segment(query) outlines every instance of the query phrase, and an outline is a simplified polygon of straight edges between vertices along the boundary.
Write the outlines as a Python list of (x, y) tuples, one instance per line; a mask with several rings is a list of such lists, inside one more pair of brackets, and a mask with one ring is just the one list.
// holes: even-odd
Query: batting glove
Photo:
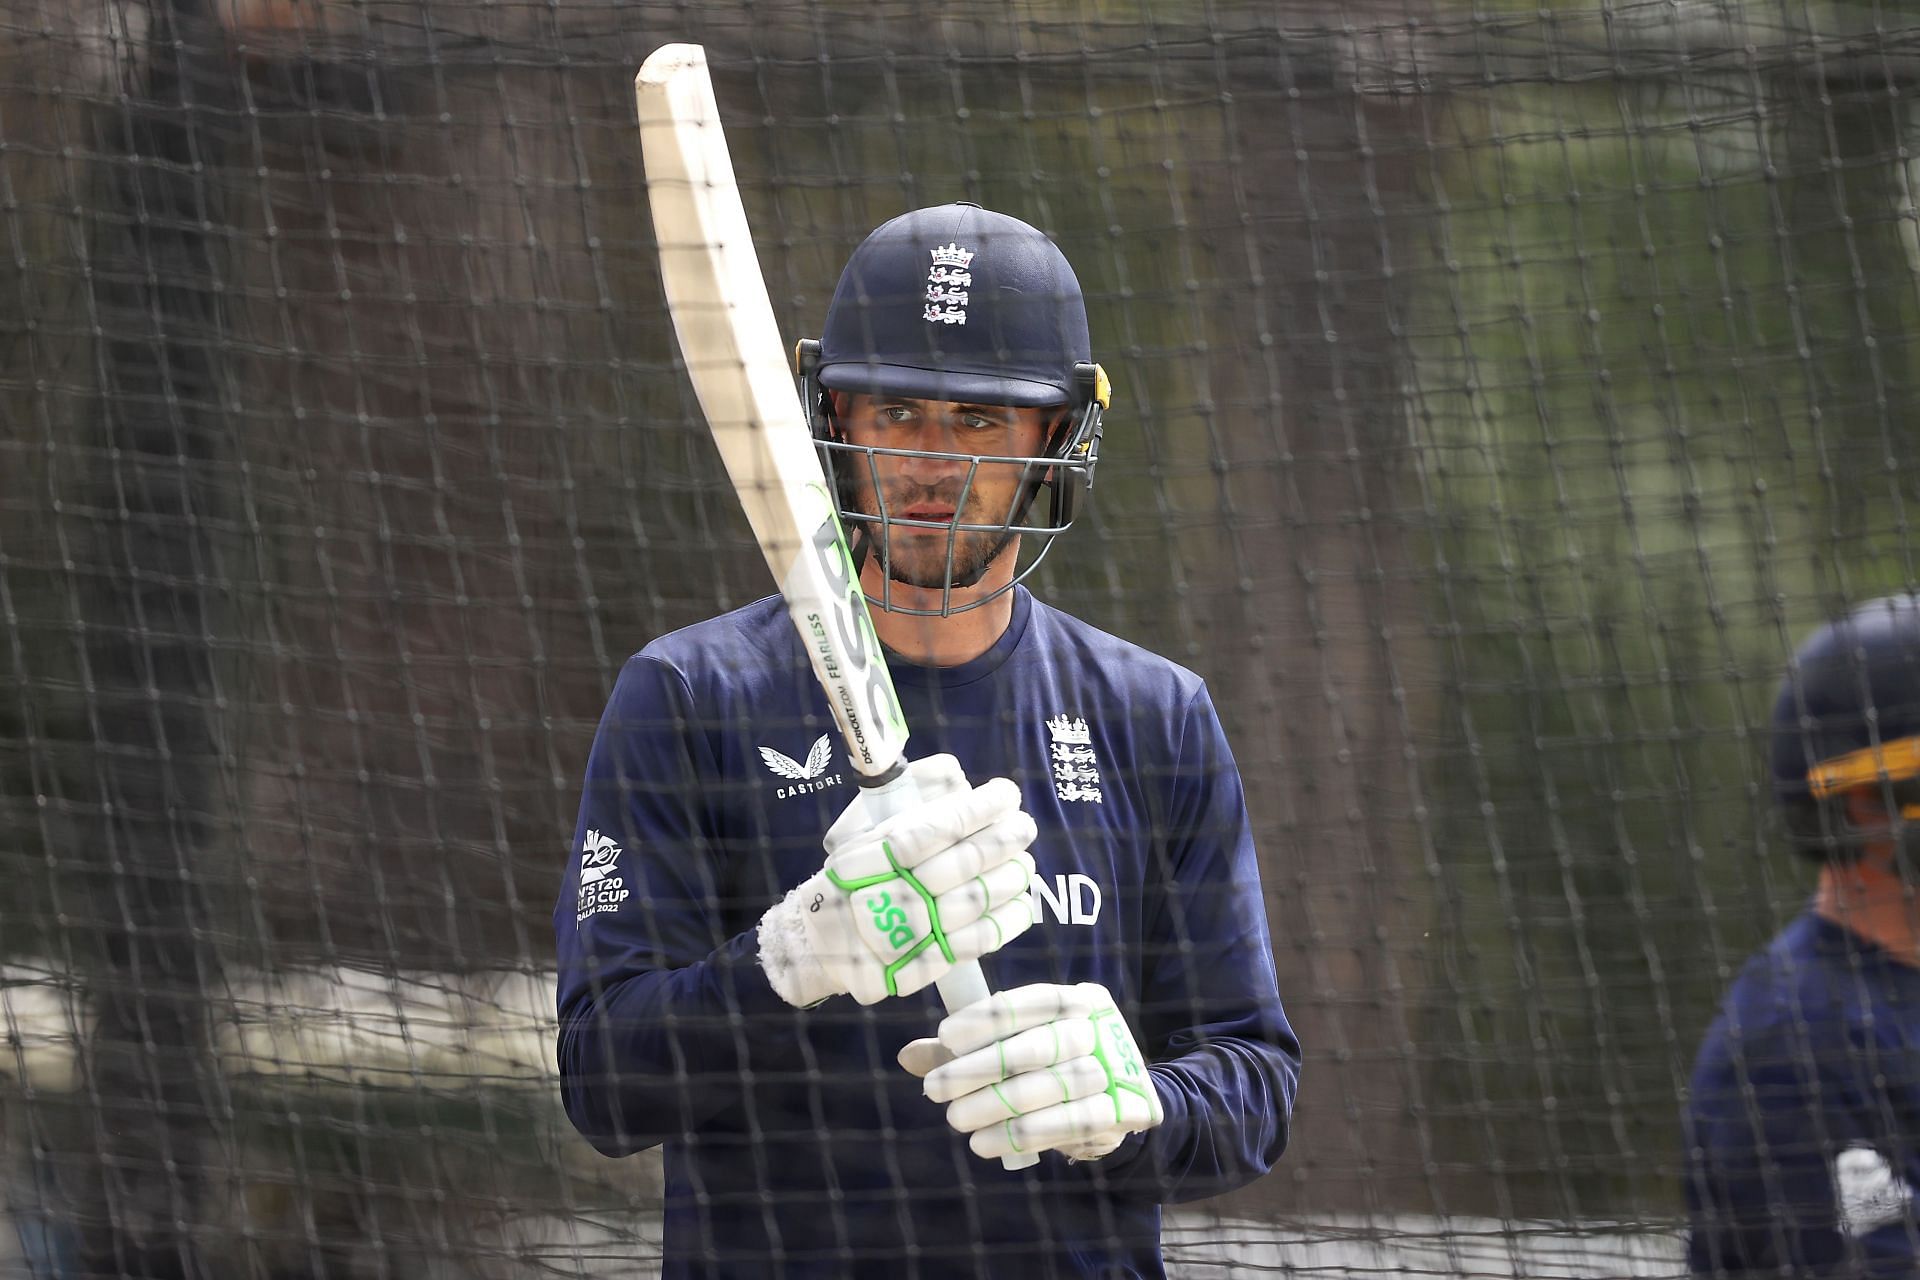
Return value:
[(807, 1008), (836, 994), (849, 993), (862, 1005), (924, 989), (959, 964), (993, 952), (1025, 931), (1033, 922), (1027, 897), (1035, 864), (1028, 848), (1037, 832), (1014, 783), (1002, 777), (971, 788), (953, 756), (942, 754), (909, 766), (920, 795), (912, 807), (874, 824), (862, 794), (828, 831), (826, 865), (763, 915), (758, 936), (762, 964), (775, 991), (788, 1003)]
[(946, 1017), (934, 1038), (911, 1041), (899, 1054), (900, 1065), (923, 1080), (926, 1097), (947, 1105), (947, 1118), (953, 1129), (968, 1135), (972, 1152), (984, 1158), (1054, 1149), (1076, 1160), (1097, 1159), (1114, 1151), (1128, 1134), (1151, 1129), (1165, 1119), (1163, 1106), (1137, 1043), (1107, 988), (1097, 982), (1074, 985), (1034, 984), (1003, 991)]

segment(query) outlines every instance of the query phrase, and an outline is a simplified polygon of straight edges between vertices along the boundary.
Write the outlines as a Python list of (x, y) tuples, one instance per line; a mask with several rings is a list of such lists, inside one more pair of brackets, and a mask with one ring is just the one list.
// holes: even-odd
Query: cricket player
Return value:
[(1780, 686), (1772, 719), (1771, 773), (1783, 824), (1799, 851), (1820, 861), (1818, 888), (1810, 906), (1744, 967), (1700, 1051), (1689, 1094), (1686, 1182), (1692, 1272), (1698, 1276), (1910, 1277), (1920, 1273), (1920, 1232), (1912, 1191), (1920, 1182), (1920, 900), (1914, 896), (1920, 860), (1920, 598), (1901, 596), (1873, 601), (1814, 633), (1796, 654)]
[[(1269, 1170), (1286, 1145), (1301, 1056), (1280, 1003), (1241, 781), (1204, 683), (1189, 671), (1049, 608), (1020, 583), (1072, 521), (1092, 484), (1107, 397), (1074, 271), (1048, 238), (1019, 220), (959, 202), (904, 214), (873, 231), (845, 266), (819, 341), (800, 344), (800, 387), (912, 734), (919, 802), (880, 822), (868, 810), (783, 603), (773, 597), (652, 642), (624, 667), (592, 747), (574, 847), (556, 908), (560, 1066), (567, 1114), (596, 1148), (616, 1157), (664, 1143), (666, 1276), (1161, 1276), (1160, 1205), (1230, 1191)], [(931, 985), (955, 964), (980, 956), (994, 996), (947, 1017)], [(1037, 1166), (1009, 1173), (999, 1156), (1041, 1152)]]

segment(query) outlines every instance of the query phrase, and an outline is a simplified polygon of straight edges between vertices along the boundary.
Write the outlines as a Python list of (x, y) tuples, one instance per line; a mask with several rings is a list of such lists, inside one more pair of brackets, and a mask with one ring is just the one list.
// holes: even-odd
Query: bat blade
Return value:
[(907, 729), (796, 393), (737, 187), (703, 50), (698, 45), (672, 44), (650, 54), (636, 78), (636, 102), (663, 283), (685, 366), (751, 527), (807, 647), (856, 771), (869, 779), (888, 775), (903, 758)]

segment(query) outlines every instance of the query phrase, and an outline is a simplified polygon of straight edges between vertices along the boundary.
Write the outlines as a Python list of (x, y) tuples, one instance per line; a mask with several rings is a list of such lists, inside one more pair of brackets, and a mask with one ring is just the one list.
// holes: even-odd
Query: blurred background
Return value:
[(1678, 1119), (1696, 1041), (1743, 956), (1802, 906), (1811, 877), (1772, 840), (1759, 746), (1782, 661), (1811, 626), (1874, 594), (1920, 586), (1915, 560), (1920, 14), (1897, 2), (1397, 0), (14, 0), (0, 11), (0, 1197), (0, 1276), (493, 1277), (645, 1275), (657, 1253), (657, 1163), (603, 1160), (570, 1132), (554, 1093), (549, 923), (592, 731), (621, 660), (655, 636), (771, 590), (679, 368), (655, 268), (629, 85), (647, 51), (677, 38), (706, 44), (777, 313), (789, 337), (815, 332), (843, 258), (873, 224), (912, 206), (969, 198), (1044, 227), (1078, 267), (1115, 394), (1094, 508), (1039, 579), (1044, 597), (1207, 676), (1251, 788), (1284, 998), (1308, 1050), (1293, 1149), (1273, 1176), (1175, 1220), (1168, 1253), (1187, 1274), (1677, 1275)]

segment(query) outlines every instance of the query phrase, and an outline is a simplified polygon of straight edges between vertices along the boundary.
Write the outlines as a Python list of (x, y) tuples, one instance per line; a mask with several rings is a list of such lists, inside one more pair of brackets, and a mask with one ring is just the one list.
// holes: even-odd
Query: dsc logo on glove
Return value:
[(883, 891), (869, 896), (867, 903), (868, 909), (872, 913), (874, 926), (886, 937), (894, 948), (906, 946), (914, 939), (906, 914), (900, 909), (891, 905), (889, 894)]

